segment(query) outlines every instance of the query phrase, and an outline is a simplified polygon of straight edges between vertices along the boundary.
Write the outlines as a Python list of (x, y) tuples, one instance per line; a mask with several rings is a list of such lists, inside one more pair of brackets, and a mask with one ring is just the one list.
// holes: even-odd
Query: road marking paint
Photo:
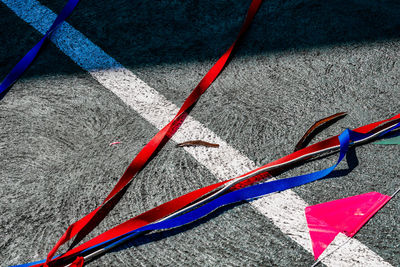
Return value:
[[(78, 65), (87, 71), (101, 84), (115, 94), (144, 118), (156, 127), (160, 129), (170, 121), (178, 111), (178, 107), (169, 101), (162, 95), (148, 85), (93, 43), (81, 33), (67, 23), (63, 23), (51, 38), (52, 42)], [(255, 163), (222, 140), (214, 133), (189, 115), (181, 128), (172, 138), (175, 142), (179, 143), (192, 139), (203, 139), (220, 145), (220, 149), (185, 147), (184, 149), (221, 181), (247, 172), (257, 167)], [(309, 205), (294, 192), (289, 190), (280, 193), (272, 194), (250, 203), (255, 209), (268, 218), (286, 235), (296, 242), (309, 252), (312, 253), (311, 243), (305, 218), (304, 209)], [(360, 242), (355, 239), (347, 245), (345, 250), (340, 250), (322, 261), (329, 266), (392, 266), (378, 255)], [(14, 0), (1, 0), (22, 19), (44, 35), (56, 17), (55, 13), (35, 0), (18, 1)], [(332, 247), (327, 253), (346, 240), (345, 236), (340, 234), (331, 245)]]

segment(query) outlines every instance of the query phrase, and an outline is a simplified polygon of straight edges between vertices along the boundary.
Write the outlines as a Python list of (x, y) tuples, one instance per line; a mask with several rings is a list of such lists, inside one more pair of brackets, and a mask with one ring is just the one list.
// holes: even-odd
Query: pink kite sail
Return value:
[(362, 226), (380, 209), (391, 199), (391, 197), (377, 192), (372, 192), (350, 197), (310, 206), (305, 209), (306, 218), (310, 234), (315, 260), (317, 259), (340, 232), (343, 233), (349, 237), (353, 237)]

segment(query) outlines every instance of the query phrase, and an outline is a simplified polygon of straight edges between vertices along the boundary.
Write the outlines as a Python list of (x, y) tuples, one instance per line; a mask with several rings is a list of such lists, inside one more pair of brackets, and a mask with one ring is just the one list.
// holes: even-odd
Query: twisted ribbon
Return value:
[[(232, 179), (202, 188), (170, 201), (131, 219), (117, 226), (50, 261), (48, 265), (64, 265), (71, 261), (77, 256), (91, 258), (112, 248), (140, 234), (155, 230), (163, 230), (181, 226), (197, 220), (223, 206), (242, 201), (256, 198), (271, 193), (285, 190), (324, 178), (337, 166), (344, 157), (350, 145), (356, 145), (384, 135), (400, 126), (400, 114), (392, 118), (360, 127), (354, 130), (345, 130), (341, 135), (332, 137), (300, 150), (243, 175)], [(321, 153), (331, 151), (340, 148), (339, 158), (335, 165), (321, 171), (294, 177), (259, 184), (240, 189), (235, 185), (246, 182), (259, 175), (264, 175), (270, 170), (317, 155)], [(221, 191), (216, 191), (204, 201), (194, 202), (201, 197), (205, 197), (209, 193), (219, 188)], [(41, 266), (45, 260), (20, 266)], [(184, 207), (192, 201), (192, 205)], [(175, 209), (182, 206), (181, 210)], [(178, 210), (168, 214), (172, 210)], [(162, 214), (166, 215), (160, 219)]]

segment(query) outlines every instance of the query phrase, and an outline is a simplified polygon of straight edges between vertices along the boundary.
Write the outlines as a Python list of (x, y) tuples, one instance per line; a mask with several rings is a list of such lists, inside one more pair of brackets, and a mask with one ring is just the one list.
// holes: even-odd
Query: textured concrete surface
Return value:
[[(399, 53), (400, 6), (392, 1), (376, 4), (369, 1), (359, 1), (318, 4), (308, 1), (273, 1), (264, 4), (236, 56), (190, 114), (257, 164), (261, 165), (291, 152), (295, 143), (315, 120), (340, 111), (350, 112), (348, 116), (318, 136), (317, 140), (339, 133), (343, 128), (351, 128), (399, 113)], [(94, 208), (113, 185), (136, 153), (157, 130), (54, 47), (50, 43), (22, 79), (0, 103), (0, 144), (1, 180), (0, 223), (4, 237), (0, 242), (0, 257), (5, 266), (43, 258), (68, 225)], [(215, 60), (234, 38), (249, 2), (229, 1), (191, 1), (184, 4), (173, 1), (159, 1), (152, 4), (118, 0), (111, 7), (104, 1), (83, 1), (68, 22), (176, 105), (179, 105)], [(266, 218), (246, 204), (218, 213), (202, 223), (176, 230), (153, 234), (131, 243), (127, 248), (101, 257), (90, 265), (256, 265), (303, 266), (312, 264), (313, 256), (283, 234)], [(94, 234), (99, 233), (132, 216), (189, 191), (216, 181), (216, 177), (171, 141), (134, 181), (121, 202)], [(337, 172), (335, 178), (311, 184), (294, 190), (308, 203), (313, 204), (371, 191), (389, 194), (400, 185), (397, 172), (399, 147), (368, 144), (355, 150), (359, 164), (350, 172)], [(400, 265), (399, 201), (395, 198), (354, 237), (394, 266)], [(21, 56), (40, 39), (40, 35), (0, 3), (1, 25), (0, 75), (4, 77)], [(332, 157), (299, 167), (281, 176), (304, 173), (327, 166), (336, 160)], [(65, 1), (40, 1), (57, 13)], [(122, 141), (120, 145), (108, 147), (111, 141)]]

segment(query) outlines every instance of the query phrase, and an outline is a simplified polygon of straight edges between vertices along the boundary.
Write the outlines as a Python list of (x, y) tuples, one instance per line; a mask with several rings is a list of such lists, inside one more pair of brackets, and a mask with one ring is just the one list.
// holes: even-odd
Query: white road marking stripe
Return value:
[[(123, 66), (67, 23), (64, 23), (52, 37), (52, 42), (63, 52), (81, 67), (86, 70), (100, 83), (106, 88), (110, 90), (148, 121), (160, 130), (177, 113), (178, 108), (155, 90), (142, 81), (130, 71)], [(173, 140), (179, 143), (191, 139), (205, 139), (211, 142), (220, 144), (220, 148), (211, 150), (204, 148), (196, 148), (186, 147), (185, 150), (189, 153), (200, 163), (209, 169), (218, 179), (223, 180), (242, 174), (256, 167), (255, 163), (226, 143), (199, 122), (189, 116), (180, 129), (174, 136)], [(304, 213), (307, 203), (290, 189), (281, 193), (273, 194), (258, 200), (251, 202), (252, 206), (268, 218), (284, 233), (312, 254), (311, 242), (309, 236)], [(353, 240), (344, 248), (322, 261), (329, 266), (391, 266), (378, 255), (357, 240)], [(56, 17), (52, 11), (35, 0), (18, 1), (14, 0), (1, 0), (22, 19), (44, 34)], [(335, 245), (341, 244), (345, 239), (345, 235), (340, 235), (334, 240), (336, 241), (329, 250), (334, 249)]]

